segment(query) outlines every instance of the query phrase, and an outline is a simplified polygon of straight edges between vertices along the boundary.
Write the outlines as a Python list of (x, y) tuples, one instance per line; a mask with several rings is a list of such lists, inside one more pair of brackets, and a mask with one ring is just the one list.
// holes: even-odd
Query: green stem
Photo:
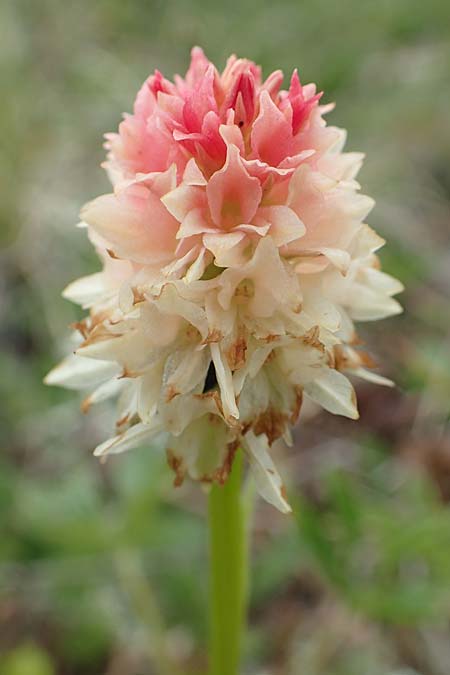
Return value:
[(238, 675), (243, 638), (247, 599), (247, 541), (246, 512), (241, 491), (243, 463), (242, 451), (238, 450), (234, 460), (231, 473), (224, 486), (213, 485), (209, 498), (210, 562), (210, 658), (209, 675)]

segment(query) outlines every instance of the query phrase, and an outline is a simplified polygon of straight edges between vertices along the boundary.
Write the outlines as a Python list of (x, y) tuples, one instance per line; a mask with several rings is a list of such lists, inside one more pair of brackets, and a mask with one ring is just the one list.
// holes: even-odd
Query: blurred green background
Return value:
[(399, 388), (358, 387), (362, 420), (358, 424), (305, 409), (293, 449), (276, 451), (281, 471), (288, 479), (296, 517), (284, 517), (259, 502), (254, 515), (251, 614), (245, 673), (249, 675), (448, 675), (450, 669), (450, 444), (448, 429), (450, 387), (449, 320), (450, 257), (449, 242), (450, 190), (450, 6), (447, 0), (319, 0), (223, 4), (209, 1), (79, 0), (4, 0), (0, 5), (0, 176), (0, 402), (0, 675), (199, 675), (205, 667), (206, 543), (203, 492), (191, 484), (175, 491), (160, 448), (141, 450), (100, 465), (90, 451), (111, 430), (112, 414), (107, 406), (83, 417), (75, 394), (44, 387), (42, 376), (69, 348), (69, 323), (79, 317), (76, 308), (60, 298), (60, 290), (71, 280), (99, 267), (83, 233), (74, 227), (81, 204), (109, 188), (100, 164), (103, 158), (102, 133), (116, 128), (122, 111), (130, 110), (137, 87), (156, 66), (168, 76), (186, 70), (191, 46), (199, 43), (220, 68), (231, 51), (261, 63), (266, 73), (280, 66), (287, 74), (298, 65), (303, 82), (314, 81), (337, 106), (328, 121), (349, 129), (348, 149), (368, 152), (360, 178), (365, 192), (375, 197), (378, 205), (368, 221), (390, 241), (382, 256), (384, 268), (405, 282), (404, 316), (362, 328), (362, 335)]

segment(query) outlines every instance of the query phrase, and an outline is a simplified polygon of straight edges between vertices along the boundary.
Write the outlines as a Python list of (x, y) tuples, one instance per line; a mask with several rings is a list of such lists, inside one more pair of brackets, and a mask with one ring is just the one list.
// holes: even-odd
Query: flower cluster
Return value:
[(125, 116), (117, 133), (106, 135), (108, 155), (105, 165), (114, 190), (85, 205), (81, 215), (104, 266), (101, 272), (73, 282), (64, 295), (90, 311), (76, 327), (83, 338), (77, 351), (47, 376), (48, 383), (92, 390), (83, 407), (117, 394), (119, 410), (116, 435), (95, 449), (96, 456), (122, 452), (162, 434), (166, 435), (168, 459), (179, 485), (186, 474), (201, 481), (226, 481), (237, 445), (244, 447), (261, 495), (284, 512), (289, 510), (280, 478), (269, 455), (270, 445), (281, 436), (289, 443), (289, 428), (297, 420), (304, 395), (330, 412), (358, 418), (354, 391), (344, 372), (378, 382), (386, 381), (371, 371), (372, 361), (358, 345), (353, 321), (375, 320), (400, 312), (400, 306), (392, 296), (401, 290), (401, 283), (380, 271), (375, 251), (385, 243), (364, 221), (374, 202), (361, 194), (355, 178), (364, 157), (358, 153), (344, 153), (345, 131), (325, 124), (323, 116), (333, 106), (323, 106), (314, 84), (302, 85), (295, 70), (287, 90), (282, 90), (283, 72), (275, 70), (265, 81), (255, 63), (232, 56), (221, 74), (196, 47), (186, 77), (168, 81), (157, 71), (147, 79), (136, 97), (133, 114)]

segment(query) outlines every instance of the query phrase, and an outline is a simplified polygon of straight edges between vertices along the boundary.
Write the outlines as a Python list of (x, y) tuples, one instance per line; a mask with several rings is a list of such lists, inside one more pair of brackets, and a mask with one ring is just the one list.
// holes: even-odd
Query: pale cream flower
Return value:
[(364, 222), (374, 202), (361, 194), (355, 178), (363, 159), (359, 153), (342, 153), (346, 132), (326, 125), (314, 84), (302, 86), (295, 71), (288, 91), (280, 90), (283, 74), (278, 70), (262, 82), (260, 70), (254, 63), (232, 56), (221, 75), (199, 49), (194, 49), (189, 72), (173, 84), (157, 73), (146, 81), (136, 99), (134, 114), (126, 117), (117, 134), (109, 134), (107, 168), (115, 189), (85, 206), (81, 214), (103, 263), (103, 271), (72, 283), (63, 294), (90, 311), (88, 317), (76, 327), (83, 338), (77, 351), (47, 376), (47, 383), (92, 390), (83, 405), (84, 409), (112, 395), (118, 398), (117, 434), (94, 450), (98, 456), (121, 452), (163, 436), (177, 485), (187, 475), (204, 482), (226, 481), (237, 446), (244, 447), (261, 495), (284, 513), (289, 510), (283, 486), (269, 453), (271, 444), (280, 437), (289, 442), (290, 428), (298, 419), (303, 395), (309, 397), (330, 412), (357, 419), (355, 392), (346, 375), (351, 374), (386, 385), (389, 381), (371, 371), (372, 361), (356, 344), (354, 321), (376, 320), (402, 311), (393, 296), (403, 289), (398, 281), (380, 271), (376, 251), (385, 242)]

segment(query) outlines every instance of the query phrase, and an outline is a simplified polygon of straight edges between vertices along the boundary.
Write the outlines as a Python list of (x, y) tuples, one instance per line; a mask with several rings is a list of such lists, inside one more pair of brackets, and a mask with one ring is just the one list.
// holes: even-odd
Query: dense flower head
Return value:
[(231, 56), (221, 74), (199, 48), (194, 48), (187, 76), (166, 80), (158, 70), (145, 81), (136, 98), (133, 114), (125, 116), (117, 133), (106, 135), (107, 160), (105, 166), (114, 189), (84, 206), (81, 217), (104, 265), (101, 272), (71, 283), (64, 295), (89, 310), (89, 316), (76, 326), (82, 340), (76, 352), (50, 373), (46, 381), (75, 388), (92, 387), (84, 408), (115, 394), (119, 408), (116, 435), (94, 450), (98, 456), (121, 452), (163, 434), (177, 485), (188, 475), (204, 482), (225, 482), (238, 444), (244, 447), (262, 496), (283, 511), (289, 510), (282, 484), (268, 450), (280, 436), (289, 442), (289, 427), (297, 421), (304, 395), (331, 412), (357, 418), (355, 395), (346, 373), (384, 384), (389, 382), (372, 371), (373, 361), (359, 345), (353, 322), (374, 320), (398, 313), (401, 307), (392, 296), (401, 290), (401, 283), (380, 271), (376, 252), (385, 242), (364, 222), (374, 202), (360, 193), (355, 177), (364, 159), (360, 153), (344, 153), (345, 131), (325, 124), (324, 114), (333, 107), (322, 105), (314, 84), (302, 85), (295, 70), (287, 90), (282, 89), (283, 73), (277, 70), (264, 80), (260, 68), (250, 61)]

